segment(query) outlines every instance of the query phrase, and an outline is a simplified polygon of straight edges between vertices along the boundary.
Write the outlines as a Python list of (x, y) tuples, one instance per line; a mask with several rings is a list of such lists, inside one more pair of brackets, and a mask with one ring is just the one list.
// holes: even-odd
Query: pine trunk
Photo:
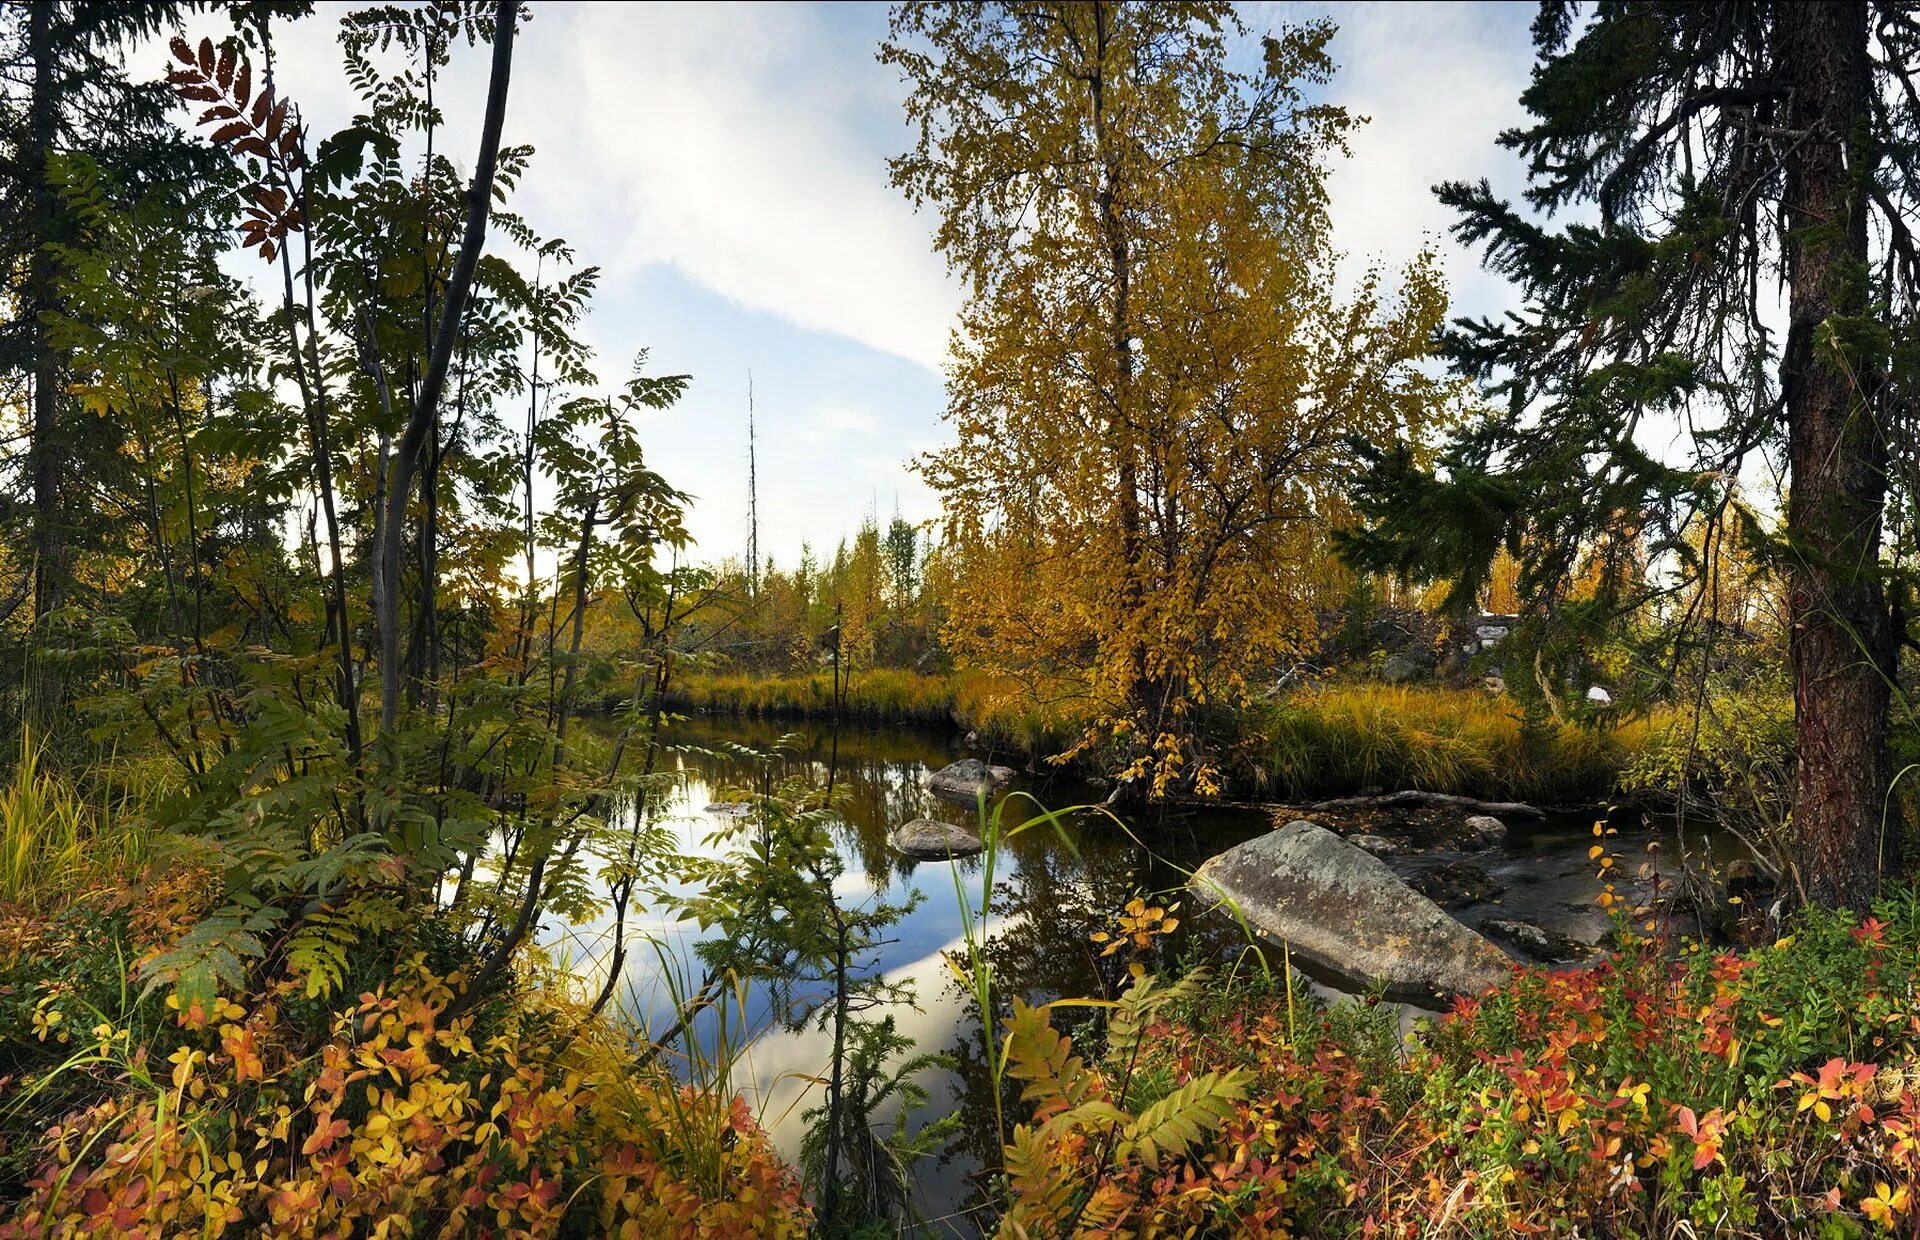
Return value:
[(39, 621), (63, 602), (69, 569), (60, 505), (61, 458), (58, 361), (47, 332), (46, 319), (54, 305), (56, 275), (51, 247), (58, 213), (58, 202), (47, 165), (57, 143), (57, 81), (50, 4), (33, 4), (28, 12), (28, 52), (34, 68), (30, 107), (30, 148), (26, 156), (33, 180), (33, 231), (26, 313), (32, 340), (33, 396), (29, 466), (33, 506), (34, 618)]
[(1778, 64), (1791, 92), (1789, 128), (1795, 132), (1785, 186), (1790, 323), (1781, 371), (1788, 422), (1790, 483), (1786, 522), (1794, 558), (1789, 578), (1790, 654), (1795, 690), (1796, 783), (1793, 802), (1803, 896), (1816, 903), (1862, 909), (1877, 895), (1882, 875), (1894, 867), (1898, 833), (1887, 820), (1890, 771), (1887, 744), (1890, 675), (1895, 647), (1887, 602), (1877, 570), (1886, 486), (1887, 444), (1876, 416), (1875, 377), (1830, 331), (1834, 321), (1868, 312), (1865, 127), (1868, 107), (1867, 4), (1855, 2), (1784, 4), (1777, 9)]

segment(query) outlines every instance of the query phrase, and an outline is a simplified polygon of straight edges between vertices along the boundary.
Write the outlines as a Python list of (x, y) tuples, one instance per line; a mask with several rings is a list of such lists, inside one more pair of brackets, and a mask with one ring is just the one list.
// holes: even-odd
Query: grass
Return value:
[(1293, 798), (1351, 792), (1370, 787), (1422, 790), (1494, 798), (1572, 800), (1610, 792), (1633, 754), (1649, 740), (1650, 728), (1644, 723), (1591, 727), (1564, 723), (1527, 727), (1512, 700), (1481, 691), (1363, 684), (1316, 689), (1249, 712), (1246, 723), (1248, 753), (1245, 774), (1259, 793)]
[[(834, 711), (832, 674), (819, 673), (771, 676), (735, 673), (681, 676), (670, 694), (669, 706), (677, 710), (697, 710), (742, 716), (812, 720), (832, 719)], [(952, 678), (892, 669), (877, 669), (854, 674), (845, 690), (844, 716), (848, 721), (870, 723), (954, 723), (955, 697)]]
[(139, 866), (150, 855), (151, 835), (130, 816), (111, 813), (106, 806), (91, 804), (65, 775), (49, 766), (41, 743), (23, 731), (18, 757), (6, 781), (0, 784), (0, 903), (40, 909), (64, 897), (85, 879), (111, 869)]
[[(1527, 727), (1513, 700), (1483, 690), (1357, 683), (1329, 685), (1247, 708), (1234, 719), (1242, 753), (1232, 772), (1247, 795), (1292, 798), (1347, 793), (1374, 786), (1390, 790), (1410, 788), (1472, 796), (1560, 801), (1591, 798), (1610, 794), (1633, 757), (1649, 744), (1658, 724), (1636, 721), (1608, 726), (1561, 724)], [(866, 724), (911, 723), (961, 727), (978, 732), (996, 748), (1038, 760), (1067, 749), (1085, 728), (1076, 697), (1068, 691), (1039, 693), (1027, 686), (971, 670), (940, 677), (889, 668), (856, 673), (845, 699), (845, 719)], [(833, 716), (831, 674), (801, 676), (707, 675), (685, 677), (675, 690), (673, 708), (749, 717), (824, 720)]]

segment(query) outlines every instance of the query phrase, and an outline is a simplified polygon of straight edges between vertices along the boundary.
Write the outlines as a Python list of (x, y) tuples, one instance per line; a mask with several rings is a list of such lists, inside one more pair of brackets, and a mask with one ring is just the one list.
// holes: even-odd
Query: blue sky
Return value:
[[(828, 549), (869, 511), (929, 519), (938, 507), (906, 463), (945, 439), (940, 363), (959, 293), (928, 244), (932, 225), (886, 184), (885, 159), (909, 145), (896, 75), (873, 58), (888, 21), (885, 4), (571, 4), (537, 0), (519, 41), (504, 141), (534, 145), (537, 155), (513, 205), (543, 234), (566, 237), (604, 276), (587, 331), (609, 382), (623, 375), (636, 348), (649, 348), (653, 370), (691, 373), (691, 394), (648, 426), (650, 461), (698, 499), (691, 520), (702, 560), (738, 554), (745, 544), (745, 426), (747, 373), (753, 373), (758, 413), (762, 548), (790, 565), (804, 540)], [(1517, 167), (1492, 139), (1522, 116), (1515, 99), (1528, 78), (1530, 5), (1247, 4), (1241, 14), (1255, 36), (1279, 23), (1327, 15), (1341, 27), (1333, 48), (1342, 69), (1327, 97), (1371, 118), (1331, 181), (1345, 279), (1370, 262), (1401, 265), (1429, 241), (1440, 248), (1459, 311), (1484, 313), (1507, 305), (1504, 288), (1451, 243), (1429, 187), (1441, 178), (1486, 176), (1508, 191), (1518, 188)], [(339, 73), (334, 5), (282, 36), (280, 78), (319, 132), (345, 122), (354, 103)], [(450, 123), (443, 150), (471, 150), (486, 78), (485, 53), (466, 52), (438, 91)]]

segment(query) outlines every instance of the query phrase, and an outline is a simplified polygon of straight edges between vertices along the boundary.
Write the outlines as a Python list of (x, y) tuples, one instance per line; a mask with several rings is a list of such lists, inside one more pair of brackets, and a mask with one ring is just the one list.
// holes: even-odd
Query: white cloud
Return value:
[(1478, 254), (1465, 250), (1446, 231), (1455, 219), (1431, 191), (1441, 181), (1489, 179), (1497, 191), (1517, 192), (1522, 182), (1520, 162), (1494, 143), (1500, 132), (1525, 118), (1517, 98), (1529, 80), (1532, 52), (1526, 29), (1532, 10), (1522, 5), (1402, 4), (1249, 6), (1242, 16), (1256, 36), (1287, 21), (1297, 22), (1326, 13), (1339, 28), (1330, 50), (1340, 67), (1327, 94), (1330, 100), (1369, 120), (1350, 139), (1351, 157), (1334, 163), (1329, 181), (1335, 245), (1344, 253), (1340, 281), (1345, 288), (1369, 265), (1401, 266), (1429, 243), (1439, 256), (1457, 312), (1486, 313), (1511, 304), (1511, 294), (1503, 279), (1482, 270)]
[(580, 91), (557, 91), (574, 126), (568, 161), (601, 189), (592, 192), (627, 241), (611, 264), (615, 272), (662, 261), (739, 304), (938, 368), (958, 295), (930, 250), (928, 228), (889, 184), (869, 132), (876, 114), (898, 117), (898, 99), (866, 40), (832, 28), (819, 10), (807, 8), (677, 5), (590, 5), (572, 11), (570, 31)]

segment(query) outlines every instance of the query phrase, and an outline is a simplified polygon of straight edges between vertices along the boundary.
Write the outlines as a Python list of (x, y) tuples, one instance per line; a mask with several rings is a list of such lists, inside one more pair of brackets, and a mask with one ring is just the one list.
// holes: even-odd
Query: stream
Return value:
[[(919, 901), (890, 931), (871, 963), (893, 981), (910, 983), (915, 1003), (886, 1008), (919, 1051), (950, 1055), (954, 1067), (921, 1074), (931, 1100), (920, 1120), (958, 1112), (963, 1130), (948, 1154), (915, 1168), (920, 1200), (932, 1236), (975, 1236), (980, 1169), (995, 1164), (998, 1141), (977, 1013), (943, 959), (943, 951), (964, 951), (959, 901), (981, 907), (983, 860), (915, 861), (893, 852), (885, 841), (891, 827), (920, 816), (974, 827), (975, 811), (943, 802), (924, 790), (926, 774), (969, 753), (950, 730), (846, 727), (838, 738), (836, 786), (847, 790), (835, 843), (846, 869), (835, 890), (842, 903)], [(1182, 902), (1181, 927), (1155, 944), (1162, 963), (1231, 959), (1247, 944), (1225, 916), (1202, 916), (1181, 890), (1187, 873), (1213, 855), (1275, 826), (1269, 811), (1209, 808), (1155, 811), (1122, 827), (1094, 815), (1075, 816), (1061, 834), (1039, 827), (1008, 841), (997, 861), (987, 945), (999, 993), (1036, 1001), (1107, 994), (1124, 969), (1092, 941), (1134, 894), (1159, 893)], [(678, 785), (655, 824), (672, 833), (684, 855), (711, 856), (720, 851), (707, 838), (727, 820), (706, 808), (727, 792), (757, 783), (758, 766), (726, 746), (774, 750), (773, 773), (824, 784), (831, 747), (825, 728), (771, 721), (697, 718), (674, 725), (661, 766), (678, 773)], [(1453, 912), (1470, 926), (1495, 917), (1531, 921), (1592, 942), (1606, 927), (1591, 861), (1593, 814), (1583, 812), (1512, 824), (1503, 844), (1470, 857), (1503, 891)], [(797, 1033), (786, 1027), (769, 994), (757, 988), (725, 1004), (729, 1043), (741, 1048), (728, 1085), (743, 1094), (788, 1159), (797, 1158), (805, 1108), (818, 1104), (831, 1040), (812, 1023)], [(676, 996), (696, 989), (701, 967), (693, 952), (697, 929), (651, 904), (628, 917), (630, 950), (615, 1005), (634, 1025), (660, 1032), (672, 1022)], [(547, 948), (595, 989), (603, 977), (611, 915), (584, 925), (543, 927)], [(1100, 793), (1063, 775), (1017, 784), (1053, 810), (1096, 802)], [(1387, 860), (1404, 878), (1466, 855), (1437, 849)], [(1610, 841), (1633, 866), (1657, 833), (1652, 825), (1634, 824)], [(698, 1045), (710, 1053), (722, 1035), (716, 1016), (695, 1026)], [(1316, 983), (1332, 998), (1347, 988), (1334, 978)], [(1375, 828), (1314, 816), (1335, 830)]]

